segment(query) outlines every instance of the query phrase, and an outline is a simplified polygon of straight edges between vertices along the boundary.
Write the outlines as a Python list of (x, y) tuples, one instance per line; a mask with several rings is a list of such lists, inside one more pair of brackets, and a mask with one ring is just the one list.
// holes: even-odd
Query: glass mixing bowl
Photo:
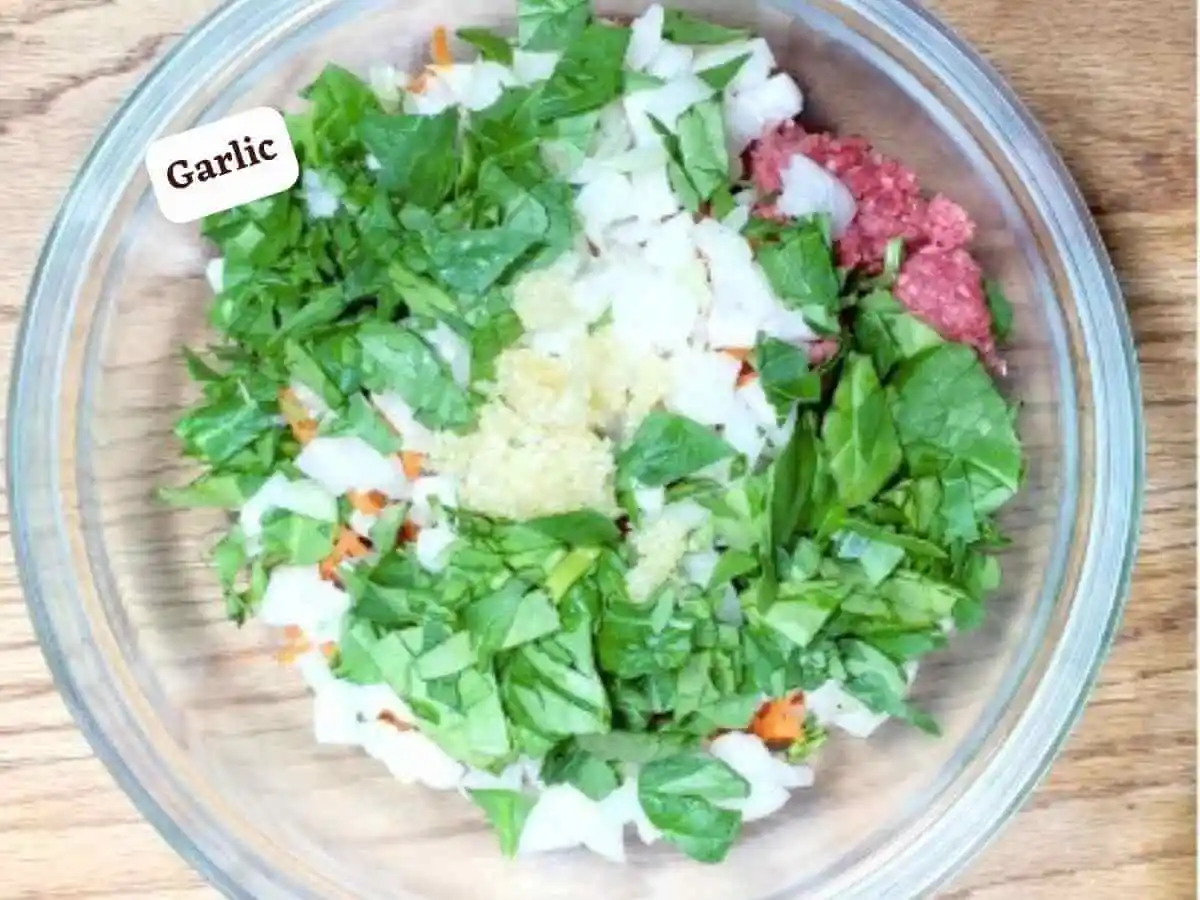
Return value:
[(923, 670), (917, 696), (945, 725), (940, 741), (891, 724), (866, 743), (846, 739), (820, 760), (817, 787), (797, 795), (781, 814), (751, 826), (724, 866), (702, 867), (665, 848), (639, 849), (625, 868), (578, 855), (505, 862), (480, 817), (461, 797), (400, 786), (366, 756), (313, 744), (307, 692), (294, 672), (279, 667), (262, 632), (230, 626), (203, 556), (222, 521), (214, 515), (162, 509), (151, 498), (154, 486), (186, 477), (171, 431), (172, 420), (192, 394), (177, 350), (203, 341), (207, 292), (198, 228), (168, 225), (155, 207), (141, 157), (151, 140), (255, 105), (292, 105), (294, 93), (330, 59), (360, 69), (373, 62), (417, 63), (433, 25), (511, 23), (511, 2), (398, 3), (363, 0), (234, 0), (190, 32), (124, 104), (83, 166), (48, 238), (28, 300), (13, 384), (8, 461), (15, 543), (32, 617), (62, 693), (94, 748), (148, 818), (218, 889), (240, 898), (397, 897), (448, 900), (623, 897), (631, 900), (914, 897), (931, 891), (988, 841), (1034, 787), (1076, 718), (1117, 625), (1134, 555), (1143, 476), (1143, 447), (1135, 357), (1118, 287), (1085, 207), (1046, 139), (994, 72), (930, 15), (908, 1), (788, 0), (781, 7), (712, 5), (717, 18), (758, 26), (809, 92), (809, 118), (846, 132), (862, 132), (968, 208), (980, 224), (978, 252), (1015, 301), (1017, 325), (1006, 390), (1023, 401), (1019, 425), (1029, 457), (1027, 485), (1003, 523), (1016, 542), (1003, 558), (1006, 583), (983, 630), (957, 640)]

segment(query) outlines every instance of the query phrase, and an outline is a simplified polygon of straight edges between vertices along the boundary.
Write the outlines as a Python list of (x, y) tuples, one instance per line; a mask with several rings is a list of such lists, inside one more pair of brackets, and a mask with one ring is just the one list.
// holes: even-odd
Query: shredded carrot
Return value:
[(745, 366), (739, 374), (735, 385), (739, 388), (753, 382), (758, 377), (758, 373), (753, 369)]
[(348, 527), (342, 526), (335, 547), (335, 552), (339, 552), (345, 557), (360, 557), (369, 554), (369, 547), (360, 535)]
[(719, 348), (719, 352), (741, 363), (741, 368), (737, 377), (736, 386), (740, 388), (746, 384), (751, 382), (758, 376), (750, 362), (750, 357), (752, 353), (752, 348), (736, 347)]
[(355, 510), (365, 515), (377, 515), (386, 507), (387, 497), (381, 492), (374, 490), (363, 492), (351, 489), (346, 495), (348, 500)]
[(281, 413), (289, 424), (308, 418), (308, 411), (291, 388), (286, 387), (281, 389), (277, 395)]
[(428, 70), (423, 70), (415, 75), (409, 83), (407, 89), (409, 93), (416, 94), (424, 93), (428, 86), (430, 76)]
[(320, 645), (320, 650), (322, 654), (327, 660), (332, 659), (337, 651), (337, 644), (333, 641), (326, 641)]
[(377, 717), (378, 721), (388, 724), (400, 731), (405, 731), (412, 730), (411, 726), (403, 721), (394, 713), (389, 710), (382, 710)]
[(358, 534), (349, 528), (341, 525), (333, 550), (320, 564), (319, 569), (321, 577), (326, 580), (334, 580), (337, 568), (344, 559), (365, 556), (369, 551), (369, 547)]
[(307, 444), (317, 437), (319, 427), (317, 421), (310, 419), (305, 419), (292, 425), (291, 428), (293, 434), (297, 441), (302, 444)]
[(406, 520), (401, 527), (399, 535), (399, 539), (402, 544), (416, 540), (420, 529), (415, 523)]
[(435, 65), (448, 66), (454, 62), (450, 51), (447, 30), (442, 26), (438, 26), (434, 29), (431, 44), (431, 56)]
[(769, 701), (761, 706), (755, 715), (748, 730), (767, 742), (792, 742), (803, 737), (804, 703), (802, 693)]
[(294, 436), (301, 444), (306, 444), (316, 437), (318, 429), (318, 423), (309, 416), (307, 410), (293, 391), (289, 388), (283, 388), (279, 393), (279, 400), (280, 410), (285, 420), (289, 425)]
[(399, 456), (404, 473), (407, 479), (414, 480), (419, 477), (425, 459), (425, 455), (421, 453), (412, 451), (403, 451)]
[(284, 630), (285, 643), (275, 654), (276, 659), (282, 664), (292, 664), (300, 656), (312, 649), (311, 643), (297, 626), (287, 626)]

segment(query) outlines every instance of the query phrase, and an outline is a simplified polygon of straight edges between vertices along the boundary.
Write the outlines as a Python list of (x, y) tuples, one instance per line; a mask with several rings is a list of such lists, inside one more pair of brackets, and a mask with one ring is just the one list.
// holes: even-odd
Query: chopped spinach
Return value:
[(571, 44), (587, 27), (592, 18), (591, 4), (586, 0), (518, 0), (518, 40), (521, 47), (533, 51), (549, 51), (562, 50)]
[[(568, 785), (599, 802), (636, 778), (638, 798), (650, 823), (688, 856), (711, 863), (723, 859), (740, 831), (748, 782), (704, 748), (718, 732), (751, 728), (764, 697), (789, 697), (833, 681), (870, 710), (936, 733), (934, 718), (908, 700), (912, 667), (958, 629), (977, 627), (1000, 580), (998, 511), (1019, 488), (1025, 466), (1011, 408), (972, 349), (946, 341), (891, 293), (904, 259), (903, 241), (889, 242), (879, 271), (837, 268), (828, 215), (789, 221), (752, 217), (742, 232), (774, 296), (838, 349), (817, 364), (809, 342), (758, 335), (735, 399), (738, 413), (754, 412), (762, 453), (744, 453), (734, 421), (711, 428), (656, 403), (637, 423), (609, 421), (593, 435), (613, 443), (612, 500), (602, 509), (570, 508), (521, 521), (489, 516), (463, 502), (430, 502), (393, 487), (336, 498), (325, 519), (278, 507), (231, 525), (210, 553), (226, 616), (240, 625), (256, 614), (280, 566), (304, 567), (349, 601), (334, 642), (321, 645), (333, 678), (395, 692), (412, 714), (413, 727), (463, 765), (499, 773), (526, 757), (538, 760), (545, 785)], [(181, 447), (202, 469), (189, 484), (159, 492), (168, 505), (238, 511), (275, 475), (300, 480), (306, 441), (354, 435), (398, 467), (417, 429), (393, 427), (384, 393), (402, 401), (426, 430), (469, 435), (494, 407), (499, 356), (523, 336), (517, 281), (582, 246), (572, 177), (611, 137), (610, 109), (668, 83), (654, 74), (625, 71), (631, 28), (599, 21), (587, 0), (519, 0), (516, 40), (482, 27), (457, 31), (494, 73), (520, 53), (555, 54), (552, 74), (532, 85), (505, 78), (491, 105), (413, 116), (348, 70), (329, 65), (302, 94), (309, 103), (286, 121), (307, 179), (289, 190), (207, 217), (201, 230), (222, 260), (222, 283), (208, 314), (218, 340), (183, 357), (200, 397), (175, 425)], [(742, 201), (721, 98), (753, 55), (744, 43), (736, 57), (699, 73), (698, 102), (649, 116), (676, 199), (695, 216), (723, 219)], [(514, 855), (537, 798), (533, 790), (468, 790), (497, 832), (502, 853)], [(750, 34), (668, 9), (662, 36), (693, 48), (743, 42)], [(790, 762), (807, 761), (827, 737), (812, 714), (784, 751)], [(1012, 332), (1012, 308), (997, 284), (983, 284), (997, 343)], [(445, 475), (443, 452), (462, 443), (435, 434), (421, 472)], [(442, 355), (447, 330), (470, 351), (469, 380)], [(662, 563), (655, 587), (630, 592), (630, 572)], [(435, 566), (428, 558), (430, 528), (452, 530)], [(319, 214), (312, 197), (315, 179), (336, 201)], [(339, 561), (360, 534), (353, 563)]]
[(665, 485), (685, 477), (733, 454), (735, 450), (709, 429), (683, 416), (665, 412), (654, 411), (644, 419), (629, 444), (618, 457), (618, 469), (622, 476), (633, 479), (647, 486)]
[(823, 423), (823, 437), (828, 447), (830, 471), (837, 485), (841, 501), (848, 508), (861, 506), (878, 494), (899, 468), (902, 456), (886, 394), (879, 382), (869, 357), (855, 355), (849, 358), (846, 369), (835, 392), (832, 406)]
[(689, 45), (713, 45), (730, 43), (748, 38), (749, 34), (746, 30), (727, 27), (706, 21), (689, 13), (676, 9), (667, 9), (664, 18), (663, 37), (674, 43)]
[(536, 802), (536, 797), (523, 792), (501, 789), (469, 789), (468, 793), (472, 800), (481, 808), (497, 835), (502, 853), (509, 857), (515, 856), (526, 821)]
[(749, 795), (749, 784), (727, 765), (713, 757), (697, 751), (688, 751), (647, 763), (639, 775), (638, 784), (639, 799), (649, 821), (691, 858), (704, 862), (719, 862), (724, 858), (740, 831), (741, 819), (740, 813), (720, 807), (718, 803), (743, 799)]
[(460, 28), (456, 33), (459, 38), (477, 48), (482, 59), (507, 65), (511, 65), (513, 60), (513, 48), (508, 40), (490, 29), (482, 28)]
[(630, 38), (630, 29), (596, 23), (587, 26), (571, 39), (550, 78), (543, 88), (538, 110), (541, 119), (548, 121), (577, 115), (601, 108), (621, 94), (623, 86), (622, 70), (625, 54)]

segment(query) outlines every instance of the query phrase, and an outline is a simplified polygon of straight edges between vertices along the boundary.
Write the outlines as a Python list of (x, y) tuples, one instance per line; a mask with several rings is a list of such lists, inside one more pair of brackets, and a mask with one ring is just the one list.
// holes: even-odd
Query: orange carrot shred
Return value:
[(425, 455), (421, 453), (412, 451), (403, 451), (400, 455), (401, 464), (405, 475), (408, 480), (414, 480), (419, 477), (425, 460)]
[(320, 645), (320, 650), (322, 654), (327, 660), (332, 658), (337, 651), (337, 644), (333, 641), (326, 641)]
[(377, 720), (390, 725), (400, 731), (406, 731), (411, 730), (411, 726), (403, 721), (394, 713), (389, 710), (383, 710), (377, 715)]
[(278, 394), (278, 401), (282, 415), (289, 424), (308, 418), (308, 411), (291, 388), (286, 387), (281, 389)]
[(727, 347), (725, 348), (720, 348), (719, 352), (731, 357), (739, 362), (746, 363), (751, 351), (750, 348), (734, 347)]
[(334, 553), (319, 562), (319, 574), (322, 580), (329, 581), (336, 581), (336, 570), (340, 562)]
[(429, 74), (427, 70), (421, 70), (410, 82), (407, 88), (409, 93), (418, 94), (424, 93), (428, 87), (429, 79)]
[(447, 29), (442, 26), (438, 26), (434, 29), (431, 44), (431, 54), (434, 64), (441, 66), (449, 66), (454, 61), (450, 51)]
[(319, 424), (314, 420), (310, 419), (306, 419), (292, 425), (291, 428), (294, 436), (299, 443), (306, 444), (312, 441), (317, 436)]
[(339, 552), (345, 557), (360, 557), (369, 553), (369, 548), (361, 536), (349, 528), (342, 526), (335, 547), (335, 552)]
[(351, 489), (346, 495), (348, 500), (355, 510), (365, 515), (377, 515), (386, 507), (387, 497), (381, 492), (374, 490), (364, 492)]
[(804, 704), (802, 695), (795, 695), (769, 701), (761, 706), (755, 715), (748, 730), (767, 742), (792, 742), (803, 737)]
[(321, 577), (325, 580), (333, 580), (338, 567), (344, 559), (365, 556), (369, 551), (369, 547), (358, 534), (348, 527), (341, 526), (332, 552), (320, 563), (319, 570)]
[(279, 393), (279, 400), (280, 410), (296, 439), (302, 444), (306, 444), (317, 436), (318, 423), (309, 416), (307, 410), (293, 391), (289, 388), (283, 388)]
[(313, 646), (297, 626), (288, 626), (284, 631), (285, 643), (275, 654), (276, 659), (282, 664), (293, 664), (297, 658), (310, 650)]

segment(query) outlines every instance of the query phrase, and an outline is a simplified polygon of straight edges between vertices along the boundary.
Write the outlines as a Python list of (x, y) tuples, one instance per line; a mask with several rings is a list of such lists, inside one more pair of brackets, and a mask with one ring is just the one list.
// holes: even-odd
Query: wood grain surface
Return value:
[[(1128, 898), (1155, 900), (1195, 896), (1195, 665), (1196, 562), (1195, 353), (1195, 11), (1189, 0), (1164, 0), (1148, 5), (1112, 0), (935, 0), (937, 10), (990, 58), (1044, 123), (1083, 188), (1108, 243), (1125, 289), (1141, 362), (1149, 441), (1148, 489), (1141, 550), (1124, 627), (1081, 724), (1043, 785), (1002, 835), (943, 895), (961, 900)], [(0, 898), (201, 900), (216, 897), (141, 818), (89, 751), (54, 690), (28, 622), (8, 541), (0, 549)], [(56, 205), (101, 123), (151, 62), (215, 2), (204, 0), (0, 0), (0, 345), (5, 381), (28, 279)]]

